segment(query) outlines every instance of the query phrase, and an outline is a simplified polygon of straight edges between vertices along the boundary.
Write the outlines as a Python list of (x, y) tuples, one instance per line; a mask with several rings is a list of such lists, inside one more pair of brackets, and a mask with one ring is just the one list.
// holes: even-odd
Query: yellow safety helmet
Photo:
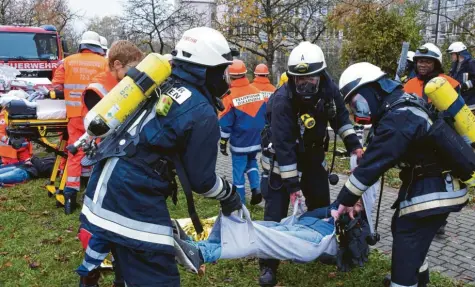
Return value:
[(288, 77), (286, 72), (285, 72), (281, 74), (280, 80), (278, 85), (278, 89), (280, 87), (288, 81)]

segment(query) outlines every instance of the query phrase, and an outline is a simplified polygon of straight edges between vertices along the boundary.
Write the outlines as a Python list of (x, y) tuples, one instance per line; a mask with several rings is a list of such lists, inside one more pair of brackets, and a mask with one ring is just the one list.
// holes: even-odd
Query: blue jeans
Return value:
[(0, 170), (0, 184), (12, 184), (21, 183), (29, 179), (30, 179), (30, 175), (28, 172), (21, 168), (19, 168), (15, 166), (7, 166), (5, 167), (1, 167)]
[(238, 154), (232, 153), (233, 179), (233, 185), (235, 185), (237, 191), (241, 198), (242, 203), (245, 204), (245, 172), (247, 174), (251, 189), (259, 189), (260, 183), (258, 167), (256, 158), (258, 151), (247, 154)]

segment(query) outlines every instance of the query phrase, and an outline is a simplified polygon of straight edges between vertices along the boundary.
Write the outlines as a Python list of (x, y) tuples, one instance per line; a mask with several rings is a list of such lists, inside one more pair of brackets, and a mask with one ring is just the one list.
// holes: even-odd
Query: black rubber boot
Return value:
[(276, 271), (269, 267), (262, 267), (259, 279), (259, 285), (265, 287), (271, 287), (276, 285), (277, 284)]
[(259, 264), (261, 273), (260, 274), (259, 281), (259, 285), (261, 286), (268, 287), (275, 286), (277, 283), (277, 270), (280, 263), (280, 261), (279, 260), (269, 259), (259, 259)]
[(430, 276), (429, 269), (427, 269), (424, 271), (419, 273), (418, 278), (418, 287), (427, 287), (430, 282)]
[(66, 193), (65, 191), (64, 196), (65, 200), (64, 211), (66, 215), (72, 214), (75, 210), (77, 206), (76, 200), (77, 198), (77, 192), (70, 192)]
[(99, 282), (100, 276), (100, 271), (96, 269), (90, 272), (89, 273), (87, 277), (80, 277), (80, 280), (79, 287), (99, 287), (98, 280)]
[(250, 204), (252, 205), (256, 205), (262, 202), (262, 196), (261, 191), (255, 188), (251, 190), (251, 199)]

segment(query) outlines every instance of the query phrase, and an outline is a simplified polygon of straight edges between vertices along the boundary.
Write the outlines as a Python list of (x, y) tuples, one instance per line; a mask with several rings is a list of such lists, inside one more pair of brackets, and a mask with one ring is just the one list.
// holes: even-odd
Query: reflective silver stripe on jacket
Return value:
[[(279, 166), (278, 162), (274, 160), (274, 166), (272, 172), (280, 175), (282, 179), (285, 179), (298, 176), (297, 163), (283, 166)], [(261, 156), (261, 162), (263, 169), (269, 171), (271, 167), (270, 159), (269, 158), (265, 156)]]
[(85, 84), (64, 84), (64, 89), (75, 90), (82, 90), (86, 89), (87, 85)]
[(363, 195), (363, 193), (370, 187), (366, 185), (365, 185), (358, 180), (354, 175), (355, 174), (351, 174), (351, 176), (350, 176), (345, 184), (345, 186), (350, 192), (359, 197)]
[(353, 129), (353, 125), (349, 124), (342, 126), (337, 132), (341, 139), (343, 140), (348, 136), (352, 134), (356, 134), (355, 130)]
[(249, 152), (260, 151), (261, 149), (261, 145), (257, 145), (246, 147), (236, 147), (231, 145), (230, 147), (231, 151), (239, 153), (245, 153)]
[(95, 89), (101, 93), (103, 97), (104, 96), (108, 94), (108, 92), (102, 84), (96, 83), (92, 83), (86, 88), (89, 89)]
[(469, 199), (469, 195), (467, 189), (465, 188), (458, 191), (452, 192), (436, 192), (414, 197), (409, 200), (402, 201), (399, 205), (399, 216), (401, 216), (417, 212), (443, 207), (447, 207), (459, 205), (465, 203)]
[(119, 159), (117, 158), (112, 158), (107, 160), (102, 171), (95, 191), (94, 200), (85, 195), (82, 212), (89, 222), (99, 227), (125, 237), (141, 241), (172, 246), (174, 245), (173, 234), (172, 227), (134, 220), (126, 217), (113, 211), (102, 208), (102, 203), (107, 193), (107, 188), (108, 182)]

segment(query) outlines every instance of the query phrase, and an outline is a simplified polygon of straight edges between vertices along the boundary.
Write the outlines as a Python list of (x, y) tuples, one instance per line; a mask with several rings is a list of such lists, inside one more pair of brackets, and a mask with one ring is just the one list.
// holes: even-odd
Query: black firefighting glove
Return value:
[[(231, 192), (231, 195), (225, 199), (220, 201), (222, 212), (225, 216), (229, 216), (233, 212), (242, 209), (242, 203), (239, 195), (236, 191), (236, 187), (233, 185)], [(225, 180), (223, 180), (223, 181), (226, 186), (225, 188), (230, 189), (229, 183)]]
[(472, 83), (470, 80), (465, 82), (461, 85), (461, 91), (466, 91), (472, 88), (473, 86), (472, 87)]
[(228, 156), (227, 149), (227, 143), (229, 139), (230, 138), (221, 138), (220, 143), (220, 151), (223, 155)]

